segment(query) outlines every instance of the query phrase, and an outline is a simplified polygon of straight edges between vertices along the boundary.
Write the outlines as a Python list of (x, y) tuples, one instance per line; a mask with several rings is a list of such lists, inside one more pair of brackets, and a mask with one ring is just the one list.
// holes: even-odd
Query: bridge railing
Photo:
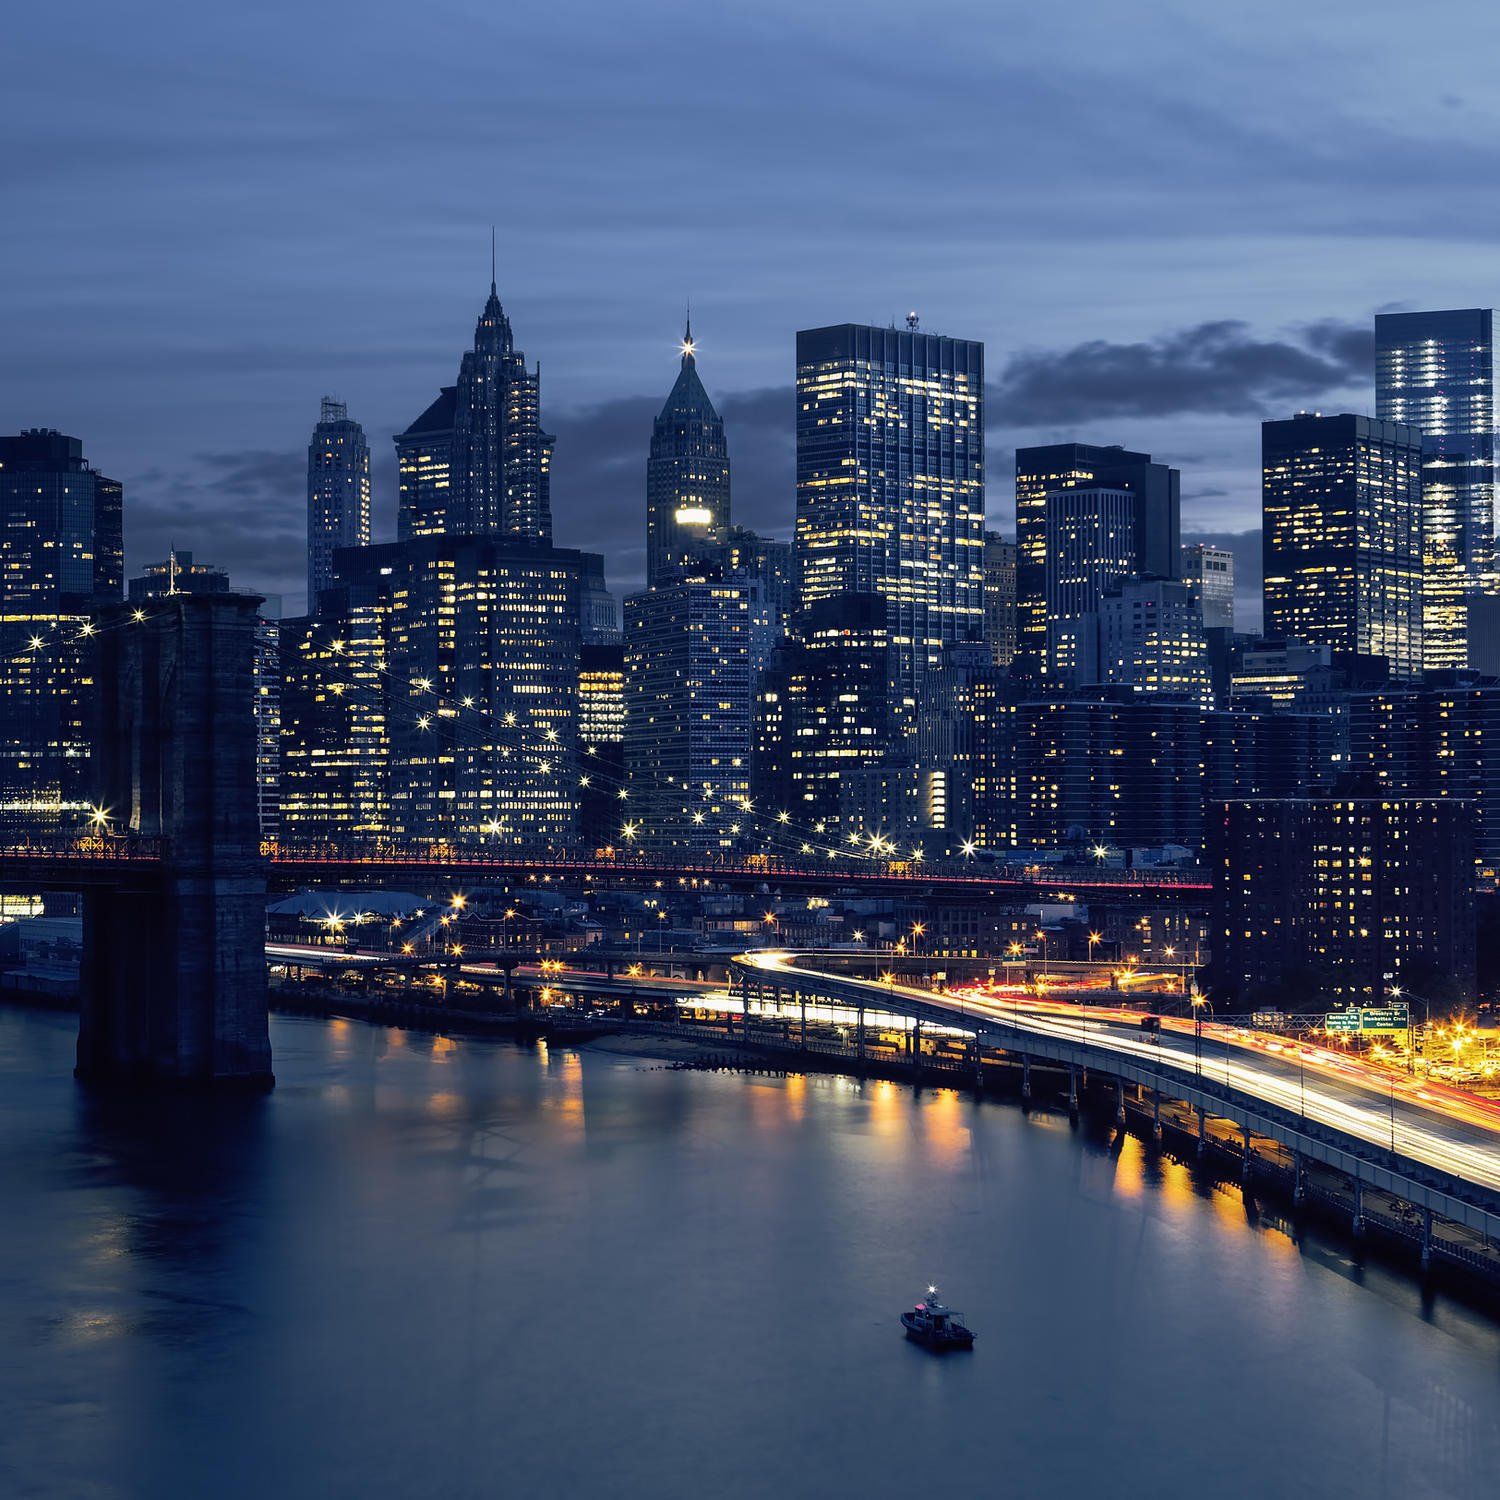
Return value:
[(0, 859), (27, 860), (46, 859), (64, 861), (100, 863), (129, 862), (151, 863), (160, 861), (165, 851), (165, 841), (160, 837), (132, 834), (0, 834)]
[(914, 884), (937, 880), (983, 888), (1008, 885), (1078, 889), (1208, 891), (1211, 885), (1207, 873), (1196, 869), (1121, 869), (1014, 862), (977, 864), (970, 860), (899, 861), (862, 858), (852, 863), (804, 863), (777, 856), (713, 859), (673, 859), (655, 855), (618, 852), (589, 854), (492, 848), (481, 844), (438, 842), (403, 845), (384, 841), (276, 841), (266, 841), (261, 850), (271, 866), (320, 864), (447, 869), (513, 871), (517, 869), (602, 876), (654, 875), (711, 880), (728, 878), (805, 879), (856, 884), (871, 880), (909, 880)]

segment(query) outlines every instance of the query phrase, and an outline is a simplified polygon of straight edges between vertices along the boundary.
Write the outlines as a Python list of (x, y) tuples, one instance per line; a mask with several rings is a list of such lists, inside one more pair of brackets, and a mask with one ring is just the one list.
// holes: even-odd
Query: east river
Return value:
[[(273, 1021), (279, 1087), (259, 1101), (129, 1103), (94, 1100), (73, 1083), (71, 1018), (0, 1008), (0, 1496), (82, 1500), (271, 1497), (743, 1497), (972, 1495), (1178, 1499), (1493, 1496), (1500, 1491), (1500, 1324), (1377, 1266), (1359, 1271), (1335, 1242), (1295, 1242), (1241, 1199), (1130, 1139), (1072, 1129), (1065, 1118), (880, 1082), (673, 1071), (644, 1058), (444, 1039), (341, 1022)], [(933, 1277), (980, 1333), (973, 1355), (934, 1358), (903, 1342), (897, 1316)]]

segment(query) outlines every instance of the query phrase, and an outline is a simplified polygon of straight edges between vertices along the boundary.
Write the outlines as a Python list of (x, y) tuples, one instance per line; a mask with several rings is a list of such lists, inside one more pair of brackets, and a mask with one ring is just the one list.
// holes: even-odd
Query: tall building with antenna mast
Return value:
[(371, 539), (371, 497), (369, 448), (362, 426), (349, 418), (345, 403), (326, 396), (321, 401), (320, 419), (309, 443), (307, 487), (307, 549), (308, 609), (315, 609), (319, 592), (334, 583), (333, 558), (335, 548), (370, 545)]

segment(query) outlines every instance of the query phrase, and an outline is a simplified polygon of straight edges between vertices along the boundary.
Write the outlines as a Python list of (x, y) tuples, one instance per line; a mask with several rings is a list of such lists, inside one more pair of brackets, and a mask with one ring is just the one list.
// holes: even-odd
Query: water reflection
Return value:
[[(458, 1041), (343, 1023), (277, 1022), (278, 1091), (257, 1101), (127, 1103), (84, 1096), (70, 1079), (71, 1034), (60, 1018), (0, 1012), (0, 1460), (0, 1494), (78, 1496), (694, 1495), (911, 1494), (932, 1489), (931, 1444), (973, 1485), (1028, 1494), (1489, 1496), (1500, 1459), (1500, 1336), (1487, 1321), (1372, 1264), (1358, 1277), (1337, 1245), (1295, 1244), (1274, 1215), (1135, 1138), (937, 1091), (818, 1075), (783, 1079), (667, 1070), (646, 1059)], [(929, 1277), (938, 1277), (981, 1333), (972, 1359), (937, 1361), (901, 1341), (894, 1315)]]

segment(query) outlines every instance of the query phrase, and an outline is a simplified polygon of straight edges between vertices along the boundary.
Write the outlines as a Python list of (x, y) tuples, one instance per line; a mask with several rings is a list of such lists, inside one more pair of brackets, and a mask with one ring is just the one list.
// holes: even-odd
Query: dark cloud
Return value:
[(188, 466), (179, 469), (155, 468), (122, 477), (126, 490), (125, 516), (128, 570), (133, 573), (166, 556), (171, 548), (193, 552), (198, 560), (226, 569), (236, 585), (292, 596), (288, 602), (296, 606), (305, 587), (306, 452), (246, 451), (194, 454)]
[(1294, 339), (1261, 339), (1241, 320), (1217, 320), (1164, 334), (1147, 341), (1124, 343), (1093, 340), (1058, 351), (1030, 350), (1012, 356), (987, 394), (989, 427), (1038, 427), (1122, 417), (1143, 418), (1190, 415), (1257, 415), (1371, 381), (1372, 337), (1365, 328), (1324, 321), (1303, 328)]

